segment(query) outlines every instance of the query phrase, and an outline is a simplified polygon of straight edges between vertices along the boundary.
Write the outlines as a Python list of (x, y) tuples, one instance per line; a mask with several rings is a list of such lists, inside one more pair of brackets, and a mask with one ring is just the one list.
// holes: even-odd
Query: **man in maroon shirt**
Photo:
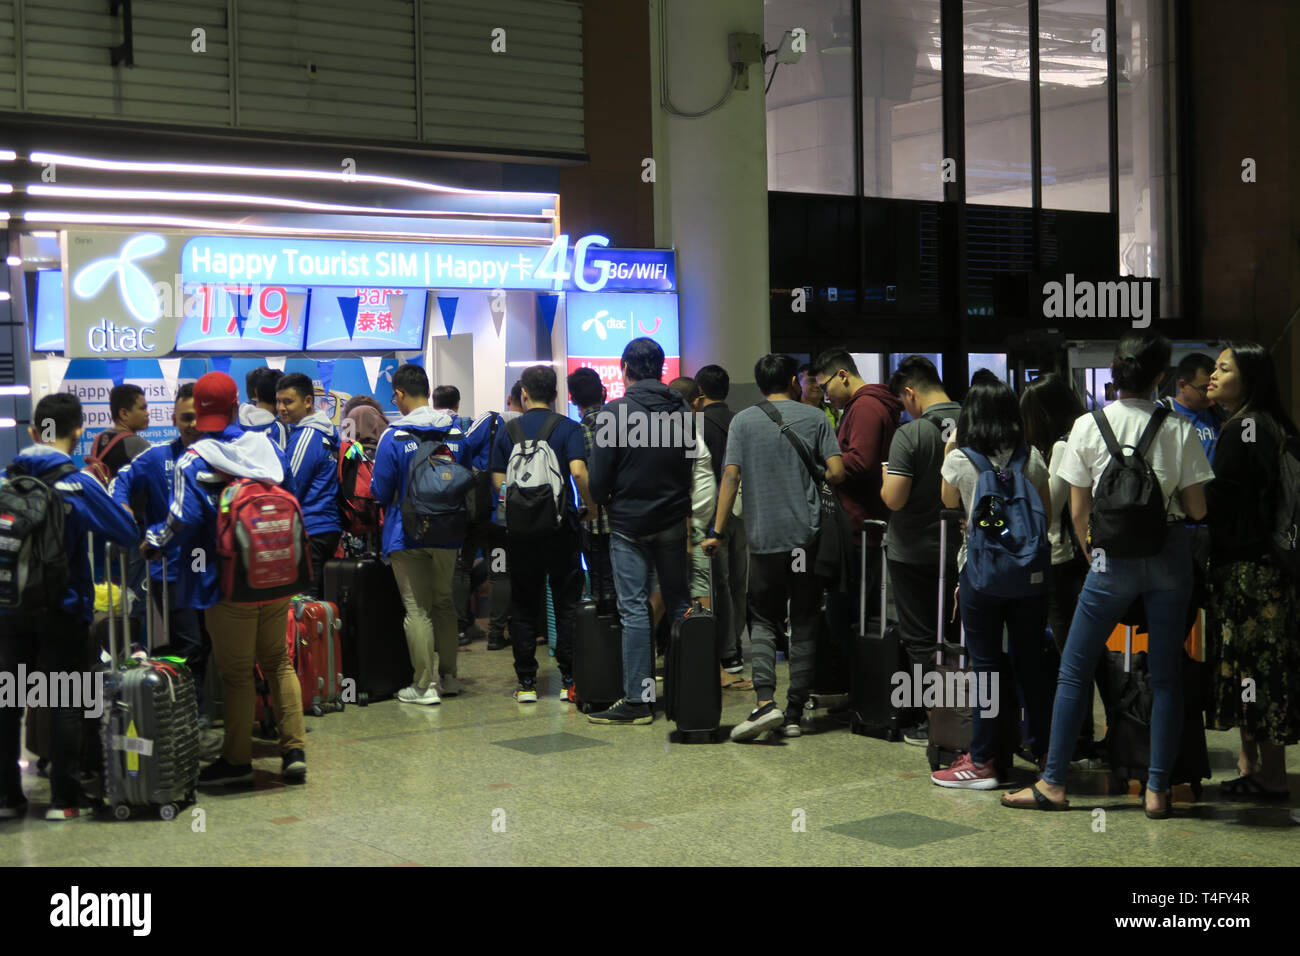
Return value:
[[(841, 447), (846, 479), (834, 489), (842, 505), (852, 520), (856, 553), (860, 545), (864, 519), (888, 521), (890, 512), (881, 499), (882, 468), (899, 421), (902, 404), (883, 384), (867, 384), (860, 375), (853, 357), (845, 348), (837, 347), (823, 352), (812, 364), (811, 370), (827, 399), (843, 413), (836, 433)], [(828, 594), (827, 609), (828, 621), (833, 636), (846, 635), (850, 622), (848, 615), (859, 605), (856, 590), (851, 594)], [(866, 530), (868, 594), (878, 593), (881, 569), (881, 531), (869, 526)], [(879, 621), (869, 623), (867, 633), (878, 633)], [(868, 600), (868, 610), (879, 607), (878, 601)]]

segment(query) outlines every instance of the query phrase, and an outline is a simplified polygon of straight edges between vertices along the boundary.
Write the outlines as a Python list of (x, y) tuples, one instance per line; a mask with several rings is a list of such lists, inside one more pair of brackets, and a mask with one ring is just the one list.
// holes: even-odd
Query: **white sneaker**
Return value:
[(457, 696), (463, 691), (463, 686), (455, 675), (442, 675), (439, 683), (442, 696), (447, 697), (452, 697)]
[(401, 689), (396, 696), (399, 702), (429, 706), (441, 704), (441, 700), (434, 685), (430, 685), (423, 693), (413, 686)]

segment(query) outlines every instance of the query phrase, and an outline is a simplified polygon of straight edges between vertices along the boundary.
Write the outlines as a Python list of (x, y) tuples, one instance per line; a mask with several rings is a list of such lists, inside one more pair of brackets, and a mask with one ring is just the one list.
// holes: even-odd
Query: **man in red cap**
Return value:
[[(202, 435), (177, 462), (168, 519), (149, 528), (144, 548), (149, 555), (178, 541), (181, 554), (178, 605), (204, 611), (224, 689), (225, 733), (222, 757), (200, 773), (200, 785), (225, 785), (252, 782), (251, 750), (254, 703), (253, 666), (257, 663), (268, 680), (280, 723), (283, 778), (305, 781), (305, 728), (299, 681), (288, 659), (284, 637), (290, 594), (299, 592), (311, 574), (297, 501), (281, 487), (286, 470), (283, 454), (264, 433), (244, 430), (238, 423), (238, 391), (230, 375), (214, 371), (202, 376), (194, 386), (195, 427)], [(296, 563), (291, 557), (274, 566), (252, 573), (251, 564), (265, 557), (267, 551), (241, 551), (233, 558), (222, 558), (218, 552), (219, 522), (235, 520), (243, 494), (261, 494), (266, 508), (280, 508), (273, 516), (295, 533)], [(280, 583), (258, 591), (270, 579)], [(239, 479), (250, 479), (258, 484), (241, 484)]]

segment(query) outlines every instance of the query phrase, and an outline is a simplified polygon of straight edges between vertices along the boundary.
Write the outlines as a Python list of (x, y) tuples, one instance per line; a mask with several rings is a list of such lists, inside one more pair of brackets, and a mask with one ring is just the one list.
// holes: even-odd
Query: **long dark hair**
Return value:
[(987, 457), (995, 455), (1004, 448), (1018, 446), (1023, 440), (1024, 429), (1019, 404), (1014, 393), (1006, 383), (999, 381), (974, 383), (968, 391), (962, 405), (957, 425), (956, 437), (958, 447), (970, 447)]
[(1241, 380), (1243, 402), (1232, 418), (1263, 414), (1278, 428), (1291, 437), (1300, 434), (1282, 402), (1274, 361), (1270, 352), (1258, 343), (1250, 341), (1228, 342), (1226, 348), (1231, 351)]
[(1156, 379), (1170, 363), (1172, 347), (1168, 338), (1156, 332), (1146, 331), (1141, 333), (1131, 332), (1120, 339), (1116, 347), (1111, 368), (1113, 380), (1117, 389), (1146, 396), (1154, 387)]
[(1020, 398), (1020, 408), (1024, 425), (1025, 441), (1039, 450), (1045, 461), (1049, 461), (1053, 444), (1068, 434), (1075, 420), (1084, 414), (1084, 408), (1078, 396), (1065, 377), (1054, 371), (1040, 377), (1025, 387)]

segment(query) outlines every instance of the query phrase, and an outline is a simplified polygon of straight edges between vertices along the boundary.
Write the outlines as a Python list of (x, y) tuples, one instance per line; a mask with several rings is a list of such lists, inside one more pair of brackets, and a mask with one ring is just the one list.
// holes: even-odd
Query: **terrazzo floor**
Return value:
[[(389, 701), (309, 720), (307, 785), (282, 786), (276, 749), (255, 744), (256, 781), (252, 789), (201, 792), (197, 804), (169, 823), (149, 815), (123, 822), (99, 819), (53, 824), (41, 819), (49, 788), (30, 764), (23, 781), (34, 809), (26, 820), (0, 823), (0, 865), (352, 866), (357, 865), (960, 865), (1143, 866), (1293, 865), (1300, 857), (1300, 827), (1290, 822), (1289, 807), (1225, 802), (1208, 782), (1203, 802), (1194, 804), (1186, 787), (1176, 791), (1174, 820), (1147, 821), (1136, 793), (1108, 793), (1105, 772), (1080, 772), (1071, 782), (1072, 813), (1013, 812), (997, 806), (1001, 792), (946, 791), (930, 784), (924, 749), (849, 734), (835, 719), (817, 714), (801, 739), (738, 745), (724, 737), (753, 705), (752, 693), (726, 693), (719, 744), (679, 743), (661, 712), (650, 727), (595, 726), (558, 698), (559, 674), (540, 646), (539, 703), (516, 705), (510, 651), (488, 652), (480, 641), (459, 656), (464, 694), (431, 709)], [(1215, 782), (1235, 776), (1236, 735), (1211, 732), (1209, 740)], [(1021, 763), (1021, 785), (1034, 779), (1028, 764)], [(1292, 791), (1300, 797), (1300, 774), (1291, 774)]]

